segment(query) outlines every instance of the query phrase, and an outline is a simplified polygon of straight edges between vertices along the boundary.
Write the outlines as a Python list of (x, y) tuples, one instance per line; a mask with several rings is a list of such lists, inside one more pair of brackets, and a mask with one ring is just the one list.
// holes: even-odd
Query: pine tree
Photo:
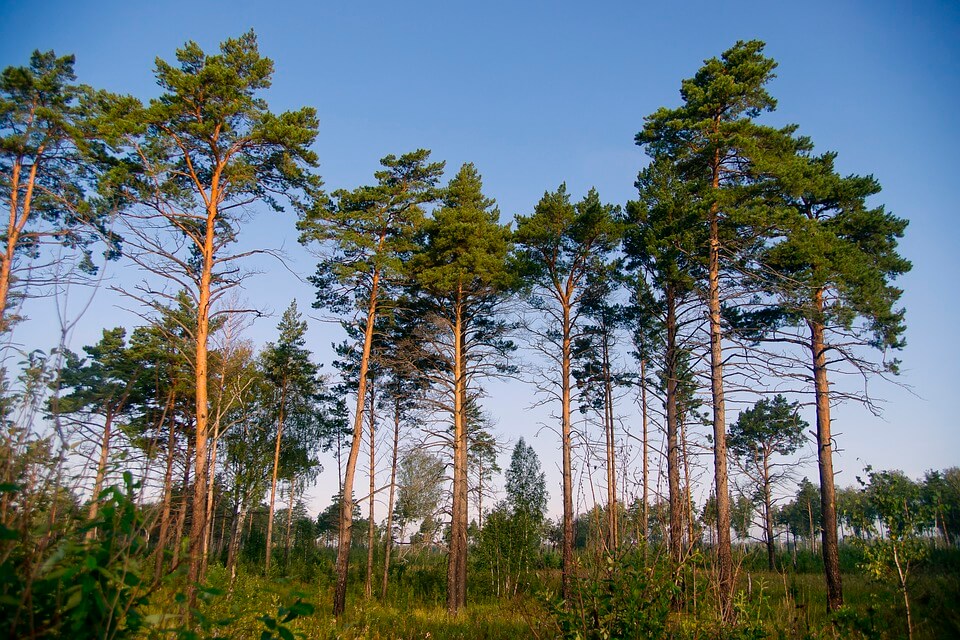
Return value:
[[(284, 313), (278, 326), (278, 340), (267, 345), (261, 356), (266, 380), (271, 398), (268, 414), (275, 420), (275, 440), (270, 489), (269, 510), (267, 525), (267, 544), (264, 571), (269, 574), (271, 560), (272, 534), (278, 478), (281, 472), (281, 453), (285, 438), (293, 444), (305, 444), (311, 434), (310, 424), (316, 419), (316, 403), (321, 390), (318, 378), (318, 366), (311, 361), (311, 354), (305, 347), (306, 324), (293, 301)], [(306, 431), (306, 433), (297, 433), (293, 430)]]
[(776, 571), (775, 560), (774, 512), (775, 505), (773, 492), (776, 486), (789, 477), (788, 467), (795, 463), (779, 464), (775, 461), (775, 456), (788, 456), (794, 454), (805, 442), (804, 430), (809, 426), (798, 414), (799, 403), (789, 403), (784, 396), (778, 394), (771, 400), (761, 399), (752, 407), (741, 412), (737, 420), (730, 428), (729, 444), (731, 453), (737, 458), (751, 485), (750, 497), (761, 505), (764, 528), (764, 538), (767, 548), (769, 570)]
[(897, 253), (897, 240), (902, 237), (908, 222), (885, 211), (883, 207), (870, 207), (865, 200), (881, 191), (873, 176), (839, 176), (834, 169), (835, 153), (814, 156), (801, 147), (790, 170), (782, 172), (777, 183), (782, 202), (776, 222), (776, 238), (760, 256), (756, 279), (759, 286), (773, 297), (776, 308), (746, 318), (767, 339), (795, 343), (809, 353), (800, 376), (812, 386), (816, 401), (817, 446), (821, 488), (822, 534), (828, 608), (836, 611), (843, 603), (837, 533), (837, 519), (832, 455), (831, 400), (837, 395), (830, 390), (829, 372), (845, 366), (861, 375), (897, 373), (897, 360), (884, 360), (878, 364), (872, 362), (859, 350), (872, 347), (883, 352), (903, 348), (904, 311), (896, 307), (902, 292), (892, 281), (909, 270), (912, 265)]
[[(215, 309), (226, 291), (239, 285), (248, 274), (242, 268), (242, 258), (267, 251), (263, 249), (231, 254), (229, 248), (237, 239), (251, 203), (260, 201), (280, 211), (283, 200), (301, 208), (320, 195), (321, 180), (310, 171), (318, 162), (311, 148), (319, 125), (312, 108), (274, 114), (259, 94), (270, 86), (274, 63), (260, 54), (253, 31), (223, 42), (217, 55), (207, 55), (192, 41), (176, 52), (177, 64), (156, 60), (156, 78), (163, 93), (145, 108), (137, 104), (123, 104), (124, 118), (117, 117), (129, 147), (127, 187), (138, 204), (128, 209), (123, 217), (127, 224), (125, 251), (148, 274), (173, 281), (190, 295), (197, 310), (196, 322), (187, 328), (191, 334), (195, 382), (195, 416), (194, 481), (188, 572), (189, 605), (195, 605), (197, 583), (201, 580), (207, 513), (209, 438), (209, 342), (212, 321), (222, 310)], [(170, 298), (165, 288), (146, 285), (140, 292), (126, 292), (152, 308)]]
[(713, 408), (714, 481), (717, 498), (718, 532), (717, 550), (722, 618), (729, 622), (733, 617), (733, 567), (730, 534), (723, 361), (723, 328), (721, 322), (721, 272), (742, 249), (742, 240), (753, 241), (758, 235), (749, 229), (753, 210), (767, 176), (795, 148), (791, 135), (795, 127), (780, 129), (759, 125), (752, 120), (762, 112), (772, 110), (777, 105), (764, 86), (772, 79), (776, 62), (763, 56), (764, 43), (757, 41), (740, 41), (718, 58), (707, 59), (694, 77), (683, 81), (681, 88), (682, 106), (672, 109), (662, 108), (646, 118), (644, 129), (636, 137), (637, 144), (646, 147), (651, 156), (663, 155), (675, 161), (682, 179), (690, 184), (702, 222), (708, 230), (708, 240), (701, 253), (706, 256), (706, 290), (704, 296), (708, 309), (710, 332), (711, 391)]
[(465, 164), (450, 182), (444, 194), (443, 205), (424, 226), (423, 248), (412, 258), (411, 265), (429, 327), (424, 328), (435, 338), (431, 347), (440, 361), (436, 378), (448, 395), (453, 428), (452, 441), (453, 475), (451, 538), (448, 568), (447, 610), (453, 615), (466, 604), (468, 500), (468, 426), (467, 411), (472, 393), (471, 383), (484, 374), (502, 370), (504, 355), (513, 345), (502, 338), (507, 327), (495, 317), (498, 305), (514, 279), (506, 261), (510, 246), (510, 229), (499, 223), (499, 213), (494, 201), (483, 194), (481, 177), (472, 164)]
[(546, 350), (559, 366), (559, 371), (546, 373), (550, 382), (560, 387), (561, 417), (561, 439), (563, 463), (563, 538), (562, 546), (563, 574), (562, 589), (564, 598), (570, 597), (570, 583), (573, 561), (573, 542), (572, 427), (571, 410), (574, 392), (572, 370), (575, 346), (582, 336), (581, 305), (589, 280), (604, 270), (607, 256), (619, 242), (621, 228), (616, 219), (614, 208), (601, 203), (598, 193), (594, 189), (577, 205), (572, 204), (564, 184), (554, 192), (544, 194), (531, 216), (517, 216), (515, 236), (517, 265), (522, 276), (533, 284), (529, 299), (536, 313), (546, 318), (543, 326), (532, 327), (541, 350)]
[(414, 240), (424, 219), (422, 206), (436, 199), (436, 184), (443, 170), (443, 163), (429, 163), (429, 151), (421, 149), (398, 157), (390, 155), (381, 160), (383, 169), (375, 173), (377, 185), (361, 187), (351, 192), (343, 190), (335, 192), (330, 203), (310, 209), (298, 223), (302, 243), (318, 242), (328, 252), (312, 280), (317, 288), (315, 307), (345, 312), (355, 307), (361, 315), (359, 322), (363, 330), (357, 385), (352, 442), (343, 479), (342, 502), (333, 608), (334, 616), (340, 616), (345, 609), (353, 508), (353, 485), (362, 438), (363, 418), (367, 403), (366, 388), (377, 319), (384, 314), (383, 304), (403, 279), (403, 264), (415, 247)]
[[(18, 282), (17, 257), (39, 258), (43, 243), (57, 243), (82, 251), (80, 269), (89, 273), (97, 272), (89, 246), (98, 239), (106, 242), (105, 257), (118, 258), (119, 238), (107, 229), (114, 201), (94, 196), (99, 180), (110, 163), (97, 124), (97, 103), (115, 100), (113, 96), (76, 83), (73, 56), (57, 57), (53, 51), (34, 51), (27, 67), (7, 67), (0, 75), (0, 201), (10, 209), (0, 237), (0, 333), (10, 329), (11, 288), (16, 284), (23, 296), (30, 277)], [(66, 274), (54, 268), (55, 284), (61, 284)]]

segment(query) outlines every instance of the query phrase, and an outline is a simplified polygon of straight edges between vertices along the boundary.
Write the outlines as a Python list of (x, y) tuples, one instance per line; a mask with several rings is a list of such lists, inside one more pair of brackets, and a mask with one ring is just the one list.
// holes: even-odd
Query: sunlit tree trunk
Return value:
[(832, 444), (829, 387), (827, 375), (826, 350), (823, 325), (821, 320), (823, 310), (823, 290), (817, 290), (814, 297), (815, 311), (815, 319), (808, 322), (811, 332), (810, 348), (812, 353), (816, 403), (818, 457), (821, 489), (821, 507), (822, 551), (827, 588), (827, 603), (829, 611), (835, 611), (843, 605), (842, 582), (839, 561), (834, 476), (832, 457)]

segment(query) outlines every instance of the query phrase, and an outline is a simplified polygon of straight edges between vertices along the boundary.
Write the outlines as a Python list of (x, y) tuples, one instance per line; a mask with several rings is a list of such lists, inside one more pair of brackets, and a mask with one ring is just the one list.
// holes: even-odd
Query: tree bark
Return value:
[(561, 351), (562, 395), (562, 462), (563, 508), (562, 567), (562, 587), (561, 594), (565, 603), (569, 605), (571, 601), (571, 581), (573, 569), (573, 541), (574, 535), (573, 518), (572, 459), (571, 391), (572, 327), (570, 299), (561, 298), (563, 319)]
[(284, 424), (286, 385), (286, 380), (281, 380), (280, 399), (277, 426), (277, 433), (275, 441), (275, 448), (272, 471), (271, 486), (267, 524), (266, 545), (264, 571), (265, 575), (269, 575), (271, 560), (273, 541), (272, 537), (274, 521), (276, 492), (278, 480), (279, 462)]
[(336, 563), (336, 580), (334, 593), (333, 612), (334, 617), (342, 615), (345, 609), (345, 604), (349, 562), (349, 555), (352, 531), (353, 485), (362, 437), (366, 387), (366, 380), (373, 340), (380, 275), (379, 269), (375, 268), (372, 273), (371, 292), (366, 317), (363, 349), (361, 355), (353, 433), (350, 451), (344, 475), (341, 493), (341, 509), (339, 525), (338, 553)]
[(393, 542), (393, 522), (398, 454), (401, 416), (400, 400), (398, 396), (394, 400), (394, 432), (388, 505), (383, 575), (381, 591), (381, 600), (386, 602), (389, 578), (389, 572)]
[(669, 546), (671, 559), (678, 564), (682, 561), (682, 512), (679, 474), (678, 419), (678, 376), (677, 329), (675, 292), (672, 286), (668, 286), (666, 292), (667, 317), (666, 322), (666, 348), (665, 357), (667, 456), (669, 504)]
[(182, 495), (175, 528), (172, 562), (174, 566), (178, 566), (180, 562), (180, 556), (181, 544), (191, 495), (190, 478), (190, 465), (193, 449), (193, 440), (187, 436), (187, 448), (184, 460), (184, 470), (182, 484)]
[(604, 394), (604, 420), (606, 439), (607, 477), (608, 542), (611, 553), (618, 545), (618, 525), (617, 510), (615, 445), (612, 385), (609, 357), (609, 340), (608, 327), (604, 324), (603, 328), (602, 359)]
[(372, 597), (375, 533), (375, 475), (376, 469), (375, 446), (375, 406), (376, 398), (374, 380), (370, 380), (370, 405), (368, 421), (369, 447), (369, 487), (367, 561), (367, 568), (365, 582), (365, 596), (368, 600)]
[(289, 572), (289, 555), (291, 547), (292, 518), (295, 501), (296, 491), (295, 478), (289, 479), (288, 494), (288, 506), (286, 522), (286, 528), (284, 540), (284, 564)]
[[(92, 496), (88, 511), (88, 520), (93, 521), (98, 514), (99, 496), (103, 486), (109, 454), (111, 432), (113, 419), (113, 413), (109, 409), (106, 413), (101, 441), (100, 454), (98, 462)], [(91, 540), (95, 538), (97, 533), (96, 528), (91, 528), (85, 535), (85, 540)]]
[(811, 351), (813, 359), (814, 382), (816, 398), (817, 436), (819, 471), (821, 491), (821, 506), (822, 550), (827, 590), (827, 607), (829, 611), (835, 611), (843, 605), (842, 582), (839, 563), (834, 476), (833, 466), (829, 386), (827, 374), (826, 349), (823, 324), (821, 320), (823, 309), (823, 290), (818, 290), (814, 295), (815, 319), (808, 322), (811, 332)]
[(466, 402), (465, 354), (464, 349), (465, 335), (462, 296), (458, 295), (454, 305), (453, 341), (454, 347), (453, 373), (454, 379), (454, 403), (453, 476), (451, 537), (448, 560), (447, 593), (447, 610), (450, 615), (455, 615), (466, 603), (467, 505), (467, 450), (465, 414)]
[(763, 482), (764, 504), (764, 516), (765, 532), (768, 560), (768, 567), (770, 571), (776, 571), (776, 563), (773, 524), (772, 501), (772, 493), (769, 466), (769, 462), (770, 454), (766, 449), (763, 453)]
[[(159, 580), (162, 572), (164, 553), (168, 538), (171, 512), (173, 469), (176, 441), (175, 421), (170, 410), (170, 420), (168, 428), (168, 438), (165, 473), (164, 477), (160, 527), (156, 550), (155, 571), (155, 580)], [(167, 407), (171, 410), (174, 403), (174, 392), (169, 391)]]
[(194, 486), (190, 538), (190, 561), (188, 571), (188, 598), (189, 608), (195, 608), (197, 594), (196, 585), (203, 580), (202, 559), (204, 538), (207, 522), (207, 506), (208, 411), (208, 356), (209, 322), (211, 311), (211, 288), (215, 258), (214, 242), (221, 195), (219, 184), (222, 167), (218, 166), (213, 171), (207, 209), (204, 243), (200, 249), (203, 262), (198, 292), (197, 325), (195, 336), (195, 368), (196, 418)]
[[(718, 582), (721, 616), (724, 621), (731, 622), (733, 618), (733, 593), (734, 583), (730, 526), (730, 510), (728, 484), (725, 411), (723, 379), (722, 328), (719, 284), (720, 266), (719, 209), (715, 203), (711, 206), (709, 224), (710, 230), (708, 276), (708, 301), (711, 353), (711, 389), (713, 410), (714, 462), (718, 529), (717, 544)], [(713, 190), (719, 190), (720, 162), (719, 150), (715, 153), (713, 167)]]
[(19, 200), (21, 185), (21, 175), (23, 159), (19, 157), (15, 160), (12, 168), (10, 190), (10, 212), (6, 232), (6, 240), (3, 255), (0, 255), (0, 333), (6, 332), (9, 328), (9, 319), (6, 313), (9, 295), (12, 265), (19, 240), (31, 213), (32, 199), (38, 169), (41, 164), (41, 159), (44, 152), (44, 145), (40, 145), (37, 150), (26, 181), (26, 187), (22, 204)]
[(640, 362), (641, 374), (641, 401), (642, 423), (642, 497), (643, 501), (642, 510), (642, 527), (645, 557), (648, 549), (646, 543), (649, 533), (649, 490), (648, 447), (648, 421), (646, 387), (646, 359), (642, 357)]

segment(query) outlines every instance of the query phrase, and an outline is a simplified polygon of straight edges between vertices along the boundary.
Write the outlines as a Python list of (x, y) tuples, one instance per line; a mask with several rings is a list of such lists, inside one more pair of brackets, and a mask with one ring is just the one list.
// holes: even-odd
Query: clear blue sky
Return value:
[[(605, 200), (621, 204), (633, 196), (633, 181), (645, 158), (632, 139), (653, 109), (679, 104), (679, 82), (739, 39), (762, 39), (779, 66), (771, 91), (780, 103), (770, 123), (796, 122), (821, 150), (836, 150), (841, 172), (873, 173), (885, 189), (876, 201), (911, 222), (901, 251), (915, 266), (902, 280), (908, 325), (902, 382), (913, 386), (916, 396), (890, 385), (877, 385), (874, 392), (889, 400), (882, 420), (854, 407), (838, 410), (840, 484), (850, 484), (864, 462), (911, 473), (960, 464), (960, 424), (951, 398), (960, 383), (960, 344), (953, 329), (959, 313), (960, 255), (951, 225), (958, 219), (956, 157), (960, 142), (956, 117), (960, 96), (960, 3), (948, 1), (665, 3), (623, 2), (576, 3), (564, 2), (124, 2), (0, 2), (0, 65), (24, 64), (34, 48), (76, 54), (80, 81), (147, 99), (156, 93), (152, 72), (154, 57), (172, 59), (175, 49), (191, 38), (210, 52), (223, 40), (254, 27), (263, 53), (276, 61), (274, 86), (267, 96), (274, 110), (316, 106), (322, 123), (317, 145), (325, 181), (331, 189), (368, 182), (380, 156), (425, 147), (454, 170), (465, 161), (475, 162), (506, 218), (530, 211), (543, 192), (565, 181), (576, 198), (595, 185)], [(248, 298), (280, 312), (294, 296), (305, 309), (313, 298), (310, 289), (276, 267), (247, 287)], [(296, 246), (292, 216), (263, 217), (251, 225), (247, 239), (289, 249), (293, 268), (303, 276), (312, 272), (312, 259)], [(133, 321), (103, 295), (83, 319), (72, 346), (79, 350), (104, 326)], [(522, 409), (525, 394), (512, 393), (496, 414), (504, 437), (532, 436), (536, 425)], [(555, 438), (546, 432), (531, 440), (547, 464), (552, 504), (559, 500), (558, 476), (553, 469)], [(42, 333), (47, 307), (37, 306), (19, 335), (32, 346), (48, 346), (56, 340)], [(334, 332), (315, 323), (312, 328), (315, 351), (325, 358)], [(269, 339), (277, 320), (260, 321), (253, 331), (259, 340)], [(321, 482), (335, 484), (331, 464)]]

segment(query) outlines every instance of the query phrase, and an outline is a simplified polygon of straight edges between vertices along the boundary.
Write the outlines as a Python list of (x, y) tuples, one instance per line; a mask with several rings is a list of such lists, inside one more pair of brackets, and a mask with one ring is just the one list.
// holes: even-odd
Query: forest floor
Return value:
[[(335, 620), (330, 613), (332, 590), (325, 582), (267, 578), (241, 570), (231, 590), (226, 572), (219, 566), (211, 568), (209, 579), (211, 589), (201, 597), (202, 637), (258, 640), (263, 638), (354, 639), (396, 639), (465, 640), (578, 637), (573, 629), (562, 630), (553, 612), (549, 591), (558, 582), (556, 572), (538, 575), (538, 585), (524, 594), (504, 599), (482, 594), (471, 595), (469, 605), (456, 616), (447, 616), (441, 585), (410, 581), (391, 587), (395, 593), (384, 602), (364, 598), (361, 592), (351, 592), (346, 615)], [(718, 628), (708, 590), (700, 591), (700, 603), (688, 602), (669, 616), (666, 633), (651, 637), (694, 638), (907, 638), (907, 631), (902, 596), (894, 586), (880, 584), (860, 572), (844, 575), (845, 614), (831, 618), (826, 614), (823, 577), (816, 573), (781, 573), (765, 571), (741, 571), (737, 594), (738, 628)], [(918, 575), (911, 590), (915, 640), (960, 638), (960, 574), (931, 567)], [(173, 591), (160, 591), (150, 604), (153, 614), (177, 610)], [(298, 600), (313, 605), (311, 610), (282, 623)]]

